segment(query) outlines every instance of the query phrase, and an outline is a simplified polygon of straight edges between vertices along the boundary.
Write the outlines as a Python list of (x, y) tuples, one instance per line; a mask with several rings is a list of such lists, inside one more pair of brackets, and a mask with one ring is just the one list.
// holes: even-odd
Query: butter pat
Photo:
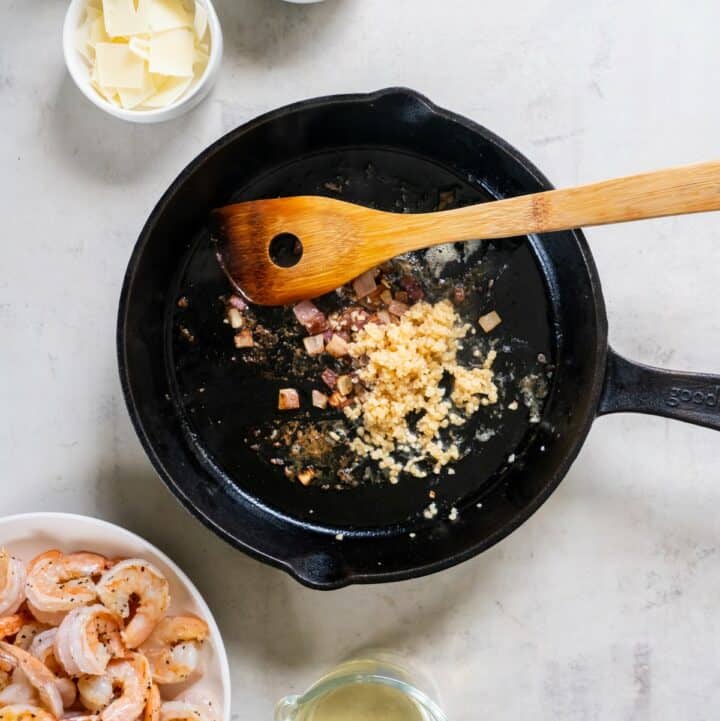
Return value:
[(145, 66), (144, 61), (131, 52), (127, 44), (107, 43), (98, 43), (95, 47), (98, 79), (101, 86), (108, 87), (139, 89), (144, 86)]
[(186, 28), (178, 28), (163, 32), (153, 36), (150, 45), (150, 51), (149, 68), (150, 72), (171, 76), (188, 77), (193, 77), (193, 64), (195, 55), (194, 48), (194, 36), (192, 31)]

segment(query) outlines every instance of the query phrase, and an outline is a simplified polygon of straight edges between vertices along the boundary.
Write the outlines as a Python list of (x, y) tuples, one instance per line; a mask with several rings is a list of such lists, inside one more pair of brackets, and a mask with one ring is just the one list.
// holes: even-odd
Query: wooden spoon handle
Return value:
[(403, 235), (398, 238), (399, 244), (405, 244), (402, 250), (413, 250), (455, 240), (500, 238), (673, 215), (720, 210), (720, 161), (711, 161), (585, 185), (523, 196), (436, 213), (401, 216)]

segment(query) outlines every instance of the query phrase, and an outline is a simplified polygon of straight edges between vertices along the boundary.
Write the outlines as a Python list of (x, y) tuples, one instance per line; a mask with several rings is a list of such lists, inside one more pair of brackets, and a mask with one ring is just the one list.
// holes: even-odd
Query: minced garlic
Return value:
[[(467, 368), (457, 363), (458, 342), (470, 331), (470, 325), (463, 324), (448, 300), (436, 303), (418, 302), (407, 310), (397, 323), (384, 325), (369, 323), (356, 333), (348, 351), (354, 358), (367, 358), (367, 362), (357, 373), (368, 392), (343, 410), (349, 419), (361, 421), (362, 432), (350, 443), (354, 451), (378, 461), (380, 468), (386, 470), (391, 482), (396, 483), (402, 471), (421, 478), (427, 475), (420, 464), (430, 461), (434, 473), (461, 455), (457, 445), (443, 442), (440, 431), (449, 427), (463, 425), (480, 407), (497, 402), (497, 389), (493, 381), (492, 365), (496, 353), (491, 350), (481, 368)], [(453, 387), (448, 399), (441, 382), (446, 372), (453, 376)], [(420, 415), (413, 430), (408, 422), (409, 414)], [(400, 454), (409, 460), (397, 460)]]

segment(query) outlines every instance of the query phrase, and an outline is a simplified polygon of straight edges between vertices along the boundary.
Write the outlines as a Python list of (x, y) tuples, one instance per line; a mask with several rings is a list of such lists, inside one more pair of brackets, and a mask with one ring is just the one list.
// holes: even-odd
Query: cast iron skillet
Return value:
[[(117, 339), (121, 381), (134, 426), (155, 468), (179, 500), (217, 534), (258, 559), (282, 568), (306, 585), (327, 590), (350, 584), (408, 579), (449, 567), (490, 547), (524, 522), (556, 488), (576, 456), (596, 416), (621, 411), (650, 413), (720, 429), (720, 377), (670, 372), (633, 364), (608, 349), (606, 317), (599, 279), (586, 241), (580, 230), (502, 241), (486, 248), (487, 273), (494, 273), (492, 294), (482, 282), (477, 297), (501, 311), (500, 342), (513, 350), (498, 357), (504, 407), (517, 392), (517, 379), (528, 373), (542, 373), (549, 391), (539, 423), (533, 423), (525, 406), (513, 413), (494, 410), (485, 417), (491, 437), (457, 465), (457, 473), (440, 478), (404, 480), (396, 486), (367, 484), (343, 491), (301, 487), (261, 460), (241, 440), (245, 427), (272, 414), (273, 395), (285, 379), (258, 374), (236, 362), (218, 298), (228, 287), (213, 257), (206, 227), (209, 210), (232, 200), (319, 192), (387, 209), (428, 210), (436, 206), (439, 192), (451, 188), (458, 204), (550, 189), (550, 183), (524, 156), (485, 128), (436, 106), (422, 96), (406, 89), (390, 89), (367, 95), (346, 95), (309, 100), (269, 113), (229, 133), (206, 150), (180, 174), (152, 212), (132, 253), (120, 301)], [(429, 490), (435, 490), (438, 516), (424, 516)], [(176, 307), (179, 296), (190, 299), (186, 309)], [(458, 508), (458, 520), (448, 520), (450, 507)], [(538, 369), (538, 353), (547, 365)]]

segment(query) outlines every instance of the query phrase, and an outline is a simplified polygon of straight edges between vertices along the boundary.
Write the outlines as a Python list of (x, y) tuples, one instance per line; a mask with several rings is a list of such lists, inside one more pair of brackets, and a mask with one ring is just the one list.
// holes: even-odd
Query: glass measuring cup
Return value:
[(287, 696), (278, 703), (275, 713), (275, 721), (379, 721), (448, 721), (446, 717), (428, 691), (433, 686), (415, 670), (410, 671), (402, 659), (393, 654), (382, 651), (371, 651), (342, 663), (325, 675), (303, 694)]

